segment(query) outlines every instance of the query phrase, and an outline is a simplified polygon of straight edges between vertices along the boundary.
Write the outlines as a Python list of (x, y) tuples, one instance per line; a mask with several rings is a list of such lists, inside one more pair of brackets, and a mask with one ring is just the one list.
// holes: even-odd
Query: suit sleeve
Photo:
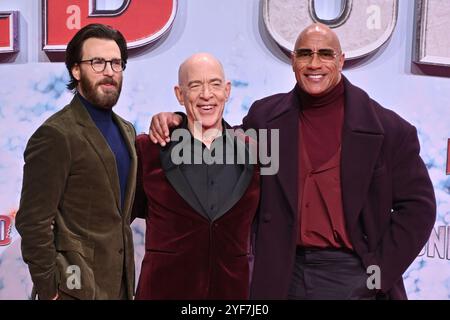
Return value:
[(136, 150), (138, 163), (136, 182), (136, 188), (135, 195), (132, 212), (131, 221), (137, 218), (141, 218), (145, 219), (147, 216), (147, 198), (144, 190), (143, 183), (143, 158), (142, 160), (143, 155), (141, 150), (140, 141), (142, 140), (138, 137), (136, 140)]
[(19, 209), (16, 218), (16, 228), (23, 239), (21, 243), (23, 259), (27, 263), (37, 293), (40, 299), (51, 299), (56, 295), (59, 280), (59, 276), (56, 264), (56, 253), (52, 223), (57, 213), (59, 204), (62, 199), (66, 181), (70, 168), (70, 150), (65, 136), (58, 129), (45, 125), (39, 128), (30, 139), (24, 153), (24, 159), (23, 182)]
[(372, 264), (379, 264), (381, 272), (381, 290), (386, 293), (402, 275), (417, 256), (427, 241), (435, 222), (436, 214), (436, 204), (434, 190), (426, 167), (419, 154), (420, 148), (415, 128), (411, 126), (409, 131), (396, 151), (392, 171), (393, 195), (392, 214), (390, 228), (385, 232), (377, 249), (372, 258)]

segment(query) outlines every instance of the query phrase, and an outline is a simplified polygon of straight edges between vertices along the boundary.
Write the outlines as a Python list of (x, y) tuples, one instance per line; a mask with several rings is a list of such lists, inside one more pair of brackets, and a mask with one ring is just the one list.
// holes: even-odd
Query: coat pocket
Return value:
[(55, 244), (56, 250), (61, 252), (70, 251), (77, 252), (92, 263), (94, 258), (94, 248), (95, 246), (93, 241), (91, 240), (84, 239), (80, 237), (61, 235), (56, 235)]
[(61, 275), (61, 280), (58, 286), (59, 290), (72, 297), (79, 299), (95, 299), (95, 280), (93, 268), (94, 260), (94, 248), (95, 246), (93, 241), (72, 235), (60, 234), (55, 237), (55, 243), (57, 254), (57, 262), (59, 271)]

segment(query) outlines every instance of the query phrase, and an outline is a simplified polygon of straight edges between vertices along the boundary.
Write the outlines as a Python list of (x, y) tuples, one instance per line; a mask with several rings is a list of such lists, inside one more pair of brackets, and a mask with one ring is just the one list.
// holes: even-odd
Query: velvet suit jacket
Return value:
[[(381, 272), (381, 292), (391, 299), (405, 299), (406, 295), (401, 275), (416, 257), (426, 242), (435, 221), (436, 209), (434, 191), (426, 168), (419, 154), (419, 144), (415, 128), (392, 111), (383, 108), (363, 91), (345, 79), (345, 105), (341, 157), (341, 184), (346, 227), (355, 250), (366, 268), (371, 265), (379, 265)], [(262, 177), (261, 200), (255, 227), (255, 258), (251, 294), (252, 299), (287, 299), (293, 269), (298, 233), (298, 149), (299, 138), (298, 131), (300, 102), (294, 90), (288, 93), (271, 96), (255, 102), (242, 122), (244, 129), (280, 129), (280, 167), (277, 175)]]
[[(102, 134), (98, 129), (80, 100), (75, 96), (70, 104), (45, 121), (30, 138), (24, 154), (25, 161), (22, 191), (19, 210), (16, 217), (16, 227), (22, 238), (22, 255), (29, 268), (35, 289), (40, 299), (51, 299), (60, 291), (77, 299), (118, 299), (123, 273), (126, 279), (128, 297), (132, 298), (134, 290), (134, 253), (130, 220), (136, 181), (137, 160), (135, 150), (135, 132), (132, 125), (115, 114), (113, 116), (128, 147), (131, 161), (124, 204), (120, 207), (120, 188), (115, 158)], [(68, 278), (76, 271), (68, 266), (78, 266), (80, 272), (81, 288), (68, 288), (67, 283), (75, 283)]]
[(259, 170), (257, 166), (246, 164), (234, 190), (215, 218), (211, 221), (203, 209), (195, 194), (181, 172), (180, 166), (171, 162), (171, 152), (176, 143), (172, 142), (164, 149), (152, 143), (146, 134), (137, 137), (138, 172), (136, 198), (133, 214), (146, 219), (145, 255), (143, 261), (136, 295), (136, 299), (248, 299), (250, 278), (249, 261), (251, 257), (250, 242), (251, 226), (257, 209), (259, 198)]

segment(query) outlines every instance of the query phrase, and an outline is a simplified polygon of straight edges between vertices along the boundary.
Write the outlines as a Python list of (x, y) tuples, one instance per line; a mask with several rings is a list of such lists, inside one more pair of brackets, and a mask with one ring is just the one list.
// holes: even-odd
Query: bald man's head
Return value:
[(225, 104), (230, 94), (231, 88), (231, 83), (225, 79), (223, 67), (219, 60), (209, 53), (197, 53), (186, 59), (179, 67), (178, 80), (178, 84), (175, 88), (175, 94), (180, 104), (185, 106), (187, 114), (189, 128), (192, 128), (194, 122), (201, 122), (202, 126), (204, 130), (213, 129), (222, 129), (222, 116)]
[(222, 78), (225, 78), (224, 74), (224, 70), (222, 65), (220, 61), (211, 54), (207, 53), (196, 53), (189, 57), (180, 65), (178, 73), (178, 82), (180, 86), (186, 83), (186, 78), (189, 72), (193, 69), (197, 68), (201, 68), (207, 65), (211, 66), (220, 70)]
[(345, 58), (341, 48), (340, 42), (335, 32), (325, 25), (318, 23), (314, 23), (303, 30), (297, 38), (291, 60), (293, 69), (299, 87), (307, 93), (314, 96), (321, 96), (331, 91), (341, 80), (341, 73)]
[(307, 39), (310, 37), (319, 36), (325, 38), (334, 49), (338, 52), (342, 52), (342, 51), (339, 39), (334, 31), (327, 26), (323, 24), (319, 23), (313, 23), (304, 29), (299, 35), (296, 40), (294, 48), (297, 49), (305, 38)]

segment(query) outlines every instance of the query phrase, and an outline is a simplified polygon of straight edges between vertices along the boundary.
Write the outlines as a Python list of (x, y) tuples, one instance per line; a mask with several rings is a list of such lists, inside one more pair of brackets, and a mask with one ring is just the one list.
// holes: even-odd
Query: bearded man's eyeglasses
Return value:
[(77, 63), (90, 63), (92, 68), (96, 73), (100, 73), (104, 71), (106, 68), (107, 63), (110, 63), (111, 67), (111, 69), (115, 72), (121, 72), (125, 70), (126, 66), (122, 59), (118, 59), (106, 60), (102, 58), (92, 58), (94, 59), (82, 60)]

